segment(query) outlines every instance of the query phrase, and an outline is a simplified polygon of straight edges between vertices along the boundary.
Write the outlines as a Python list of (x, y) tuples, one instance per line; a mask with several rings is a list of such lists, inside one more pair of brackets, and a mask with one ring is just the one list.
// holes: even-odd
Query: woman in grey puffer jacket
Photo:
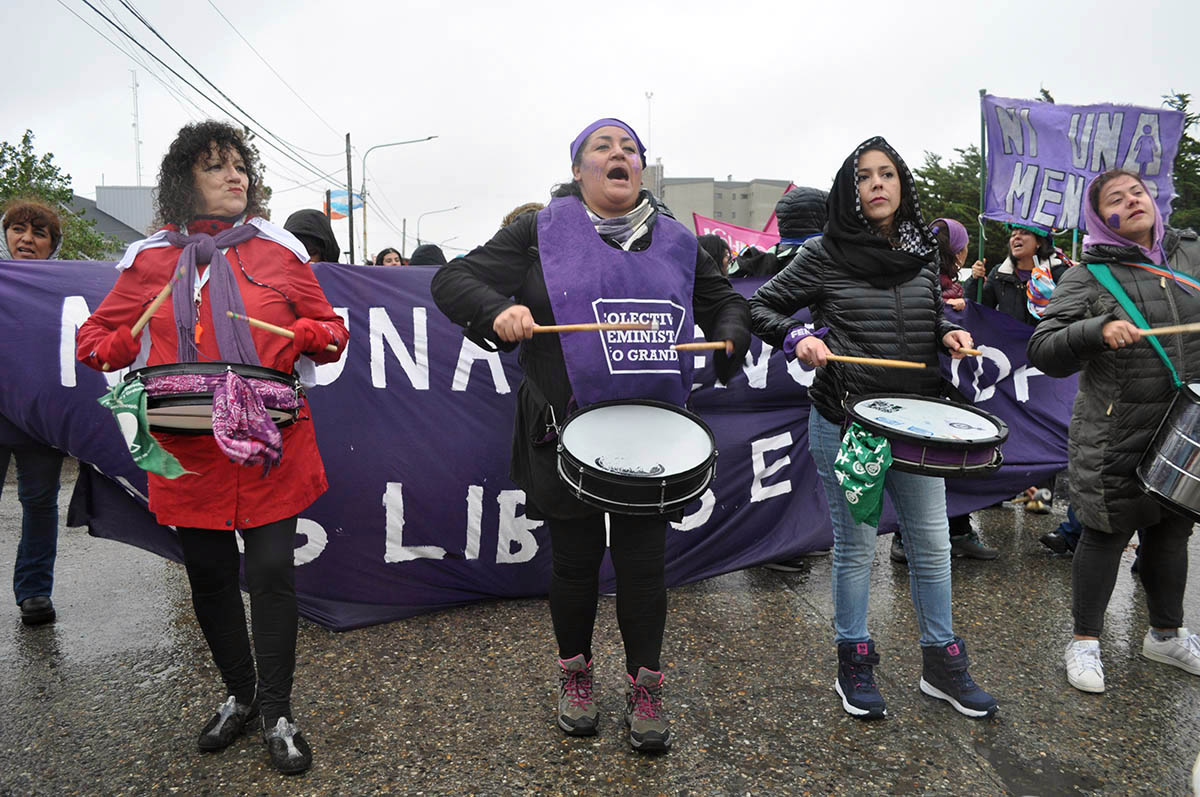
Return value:
[[(1166, 229), (1149, 192), (1136, 174), (1113, 169), (1092, 180), (1085, 202), (1086, 237), (1082, 266), (1070, 269), (1053, 294), (1046, 313), (1029, 341), (1029, 361), (1051, 377), (1081, 372), (1069, 433), (1069, 469), (1074, 508), (1085, 527), (1073, 561), (1074, 638), (1064, 655), (1069, 682), (1082, 691), (1103, 692), (1104, 684), (1098, 641), (1123, 552), (1134, 531), (1140, 529), (1141, 549), (1140, 575), (1145, 590), (1151, 625), (1143, 641), (1143, 656), (1200, 675), (1200, 638), (1183, 628), (1183, 597), (1187, 576), (1187, 544), (1194, 525), (1190, 519), (1143, 493), (1135, 471), (1175, 393), (1172, 377), (1164, 361), (1108, 289), (1101, 284), (1093, 269), (1106, 267), (1152, 327), (1200, 321), (1200, 244), (1194, 231)], [(1183, 384), (1200, 382), (1200, 335), (1162, 336), (1160, 343)]]

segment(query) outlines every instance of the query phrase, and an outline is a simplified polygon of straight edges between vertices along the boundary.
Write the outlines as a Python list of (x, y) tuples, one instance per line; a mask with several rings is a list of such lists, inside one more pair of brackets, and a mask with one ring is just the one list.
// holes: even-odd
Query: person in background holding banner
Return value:
[[(958, 273), (965, 263), (968, 253), (969, 237), (965, 226), (956, 220), (947, 218), (937, 218), (930, 225), (930, 231), (937, 243), (940, 287), (944, 304), (960, 312), (965, 306), (962, 286), (958, 279)], [(964, 557), (985, 560), (993, 560), (999, 556), (999, 551), (984, 545), (972, 523), (970, 514), (948, 517), (952, 556)], [(899, 530), (892, 534), (890, 558), (897, 563), (907, 563), (907, 558), (903, 548), (902, 534)], [(966, 403), (966, 399), (955, 391), (954, 400)]]
[[(23, 625), (32, 626), (53, 622), (56, 618), (52, 595), (59, 525), (58, 498), (64, 453), (35, 439), (0, 414), (0, 490), (3, 486), (10, 459), (15, 459), (17, 467), (17, 490), (22, 509), (21, 533), (14, 564), (13, 588)], [(52, 208), (40, 201), (32, 199), (14, 199), (7, 204), (0, 222), (4, 237), (0, 242), (0, 260), (56, 260), (62, 241), (62, 231), (59, 218)]]
[[(877, 393), (941, 396), (945, 387), (938, 370), (938, 350), (947, 350), (958, 359), (972, 343), (970, 334), (945, 320), (937, 275), (935, 242), (921, 218), (913, 178), (903, 160), (882, 137), (871, 138), (859, 145), (838, 171), (828, 201), (829, 219), (822, 237), (807, 243), (789, 266), (759, 289), (750, 302), (755, 334), (818, 370), (810, 391), (809, 446), (825, 490), (834, 530), (833, 591), (838, 667), (835, 688), (846, 712), (863, 720), (884, 717), (887, 708), (875, 682), (873, 668), (881, 660), (867, 629), (868, 592), (877, 539), (875, 526), (856, 521), (840, 486), (845, 397)], [(988, 717), (997, 711), (997, 702), (970, 678), (965, 644), (952, 628), (950, 546), (943, 478), (888, 470), (880, 478), (896, 509), (908, 553), (911, 592), (919, 626), (924, 668), (919, 686), (924, 693), (943, 700), (968, 717)], [(915, 360), (927, 365), (921, 370), (881, 368), (877, 366), (828, 362), (829, 353)], [(801, 307), (810, 307), (817, 330), (810, 333), (791, 316)]]
[(729, 277), (773, 276), (785, 267), (797, 253), (804, 242), (821, 234), (826, 222), (826, 209), (827, 191), (804, 186), (793, 186), (776, 203), (775, 214), (780, 240), (767, 252), (748, 247), (730, 264)]
[[(691, 357), (678, 357), (678, 366), (658, 373), (613, 369), (599, 333), (533, 334), (533, 326), (594, 320), (593, 302), (642, 308), (656, 306), (673, 315), (672, 328), (688, 330), (697, 322), (710, 340), (727, 340), (725, 349), (713, 353), (717, 376), (725, 382), (737, 372), (750, 343), (748, 307), (690, 231), (668, 216), (641, 184), (646, 152), (632, 127), (609, 117), (588, 125), (570, 144), (572, 180), (558, 187), (548, 208), (519, 216), (481, 247), (441, 268), (432, 281), (432, 294), (440, 309), (482, 347), (510, 350), (521, 343), (520, 360), (525, 376), (518, 392), (511, 470), (512, 480), (527, 493), (526, 515), (546, 520), (550, 535), (553, 565), (549, 606), (558, 648), (559, 693), (556, 723), (568, 735), (596, 734), (599, 712), (594, 696), (592, 638), (598, 599), (598, 573), (605, 550), (605, 512), (575, 498), (557, 475), (555, 444), (558, 428), (572, 409), (615, 398), (659, 399), (682, 407), (692, 387)], [(673, 737), (662, 702), (663, 676), (660, 658), (667, 608), (664, 570), (667, 517), (610, 513), (610, 550), (616, 576), (616, 612), (626, 652), (626, 720), (631, 745), (638, 751), (665, 751)]]
[[(966, 297), (1003, 313), (1030, 326), (1035, 326), (1041, 319), (1056, 286), (1071, 264), (1055, 247), (1048, 231), (1032, 226), (1010, 224), (1009, 257), (987, 273), (985, 260), (977, 261), (964, 287)], [(1025, 492), (1025, 511), (1045, 515), (1053, 498), (1054, 476)]]
[(1106, 689), (1098, 641), (1125, 547), (1136, 529), (1141, 538), (1139, 570), (1151, 624), (1143, 640), (1142, 656), (1200, 675), (1200, 638), (1183, 627), (1183, 598), (1187, 580), (1188, 549), (1194, 521), (1143, 492), (1136, 470), (1180, 385), (1200, 382), (1200, 334), (1182, 334), (1142, 340), (1141, 329), (1200, 321), (1200, 244), (1194, 231), (1166, 228), (1142, 179), (1132, 172), (1112, 170), (1092, 179), (1084, 203), (1085, 236), (1082, 265), (1066, 271), (1028, 345), (1029, 362), (1051, 377), (1081, 373), (1069, 431), (1069, 470), (1074, 510), (1085, 527), (1075, 552), (1072, 570), (1074, 637), (1064, 652), (1068, 683), (1085, 692), (1102, 692)]
[[(290, 373), (302, 354), (321, 364), (339, 358), (349, 335), (315, 279), (305, 247), (292, 234), (262, 218), (260, 166), (238, 129), (222, 122), (207, 121), (184, 126), (164, 157), (158, 179), (157, 210), (163, 228), (151, 238), (132, 244), (119, 264), (118, 282), (77, 333), (77, 357), (97, 370), (181, 362), (240, 362)], [(248, 439), (234, 439), (232, 449), (247, 449), (240, 465), (213, 435), (157, 434), (170, 477), (149, 472), (149, 505), (160, 524), (177, 526), (196, 615), (229, 695), (199, 734), (199, 750), (214, 752), (228, 747), (261, 712), (264, 736), (273, 766), (287, 775), (305, 771), (311, 764), (311, 750), (294, 722), (290, 702), (294, 670), (297, 620), (293, 561), (297, 515), (328, 488), (307, 403), (301, 402), (297, 421), (278, 430), (266, 418)], [(235, 530), (241, 530), (254, 636), (252, 655), (239, 585), (239, 554)], [(135, 341), (130, 329), (153, 298), (174, 279), (173, 291)], [(251, 327), (226, 315), (229, 310), (291, 329), (295, 339)], [(256, 396), (248, 382), (237, 382), (229, 393), (246, 391), (244, 406), (230, 406), (231, 415), (252, 414)], [(282, 440), (270, 447), (260, 442), (273, 434)]]

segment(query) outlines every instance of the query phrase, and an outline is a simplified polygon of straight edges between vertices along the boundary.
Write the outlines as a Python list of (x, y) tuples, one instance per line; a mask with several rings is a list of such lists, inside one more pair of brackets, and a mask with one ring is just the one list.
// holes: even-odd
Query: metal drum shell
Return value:
[[(153, 432), (190, 435), (212, 435), (211, 414), (212, 394), (208, 392), (187, 392), (147, 397), (147, 411), (149, 426)], [(219, 362), (166, 363), (132, 370), (125, 375), (123, 381), (141, 380), (166, 376), (218, 375), (231, 370), (246, 378), (277, 382), (292, 388), (298, 395), (302, 392), (298, 378), (294, 375), (264, 366)], [(296, 422), (299, 409), (268, 408), (268, 412), (277, 426), (281, 428)], [(206, 406), (210, 408), (207, 425), (203, 424), (204, 416), (203, 412), (171, 412), (191, 408), (201, 408)]]
[(1200, 522), (1200, 385), (1191, 384), (1178, 391), (1137, 468), (1138, 482), (1145, 492), (1174, 511)]
[[(574, 413), (561, 426), (557, 450), (557, 471), (570, 493), (582, 501), (603, 510), (621, 514), (650, 516), (668, 514), (680, 509), (703, 494), (714, 477), (717, 452), (712, 431), (699, 417), (675, 405), (651, 400), (617, 400), (596, 403)], [(606, 407), (630, 405), (656, 407), (676, 413), (687, 418), (706, 434), (711, 446), (711, 453), (703, 462), (687, 470), (664, 477), (650, 477), (619, 474), (596, 467), (582, 460), (563, 444), (563, 437), (570, 424), (586, 413)]]

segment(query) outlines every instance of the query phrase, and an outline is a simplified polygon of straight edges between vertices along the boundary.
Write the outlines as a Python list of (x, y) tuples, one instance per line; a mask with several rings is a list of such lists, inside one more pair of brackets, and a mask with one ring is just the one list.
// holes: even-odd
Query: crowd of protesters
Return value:
[[(734, 252), (721, 236), (693, 236), (641, 182), (646, 150), (630, 125), (607, 117), (585, 127), (570, 145), (571, 174), (547, 202), (514, 207), (490, 242), (452, 260), (435, 244), (421, 243), (408, 255), (390, 246), (367, 258), (375, 266), (435, 266), (432, 293), (440, 309), (482, 347), (522, 351), (512, 477), (529, 495), (529, 516), (547, 521), (553, 559), (550, 610), (558, 646), (556, 722), (566, 734), (585, 736), (599, 731), (591, 646), (601, 557), (610, 548), (618, 582), (617, 610), (626, 654), (625, 715), (629, 743), (640, 752), (665, 752), (673, 744), (659, 659), (667, 615), (664, 563), (668, 511), (644, 517), (602, 512), (556, 480), (553, 447), (539, 439), (578, 406), (631, 396), (685, 406), (691, 371), (628, 388), (611, 379), (578, 381), (579, 372), (599, 373), (599, 353), (532, 332), (610, 289), (662, 294), (724, 347), (713, 350), (719, 378), (733, 378), (754, 335), (816, 371), (804, 420), (834, 529), (832, 555), (837, 696), (845, 712), (861, 720), (884, 717), (887, 708), (873, 673), (881, 658), (868, 629), (867, 605), (878, 530), (847, 505), (845, 452), (876, 444), (846, 415), (846, 396), (886, 393), (957, 398), (936, 369), (939, 354), (969, 357), (974, 341), (953, 315), (975, 302), (1033, 327), (1029, 360), (1049, 376), (1081, 375), (1069, 439), (1071, 502), (1064, 528), (1041, 539), (1055, 553), (1073, 552), (1073, 636), (1063, 658), (1069, 684), (1085, 692), (1105, 691), (1099, 639), (1120, 556), (1136, 529), (1144, 549), (1141, 571), (1151, 623), (1141, 648), (1144, 657), (1200, 676), (1200, 639), (1185, 627), (1182, 604), (1192, 520), (1140, 493), (1132, 471), (1178, 385), (1200, 382), (1200, 335), (1153, 349), (1142, 340), (1146, 327), (1200, 321), (1200, 247), (1194, 233), (1166, 227), (1138, 174), (1113, 170), (1094, 179), (1087, 190), (1082, 265), (1074, 265), (1044, 228), (1012, 224), (1004, 262), (966, 266), (969, 234), (960, 220), (925, 217), (906, 161), (881, 137), (868, 138), (849, 152), (829, 190), (801, 186), (784, 193), (775, 207), (781, 240), (773, 249)], [(232, 362), (290, 373), (302, 358), (331, 363), (345, 349), (349, 335), (312, 274), (311, 263), (338, 263), (342, 253), (328, 217), (318, 210), (297, 210), (279, 227), (266, 220), (257, 157), (236, 129), (210, 121), (185, 127), (163, 161), (157, 201), (162, 230), (130, 247), (113, 290), (79, 331), (77, 357), (96, 370), (205, 361)], [(195, 610), (227, 694), (198, 736), (199, 750), (217, 752), (258, 722), (273, 766), (290, 775), (307, 770), (313, 756), (291, 713), (296, 614), (291, 555), (298, 514), (327, 487), (306, 402), (295, 408), (294, 424), (221, 438), (215, 394), (212, 436), (157, 434), (164, 464), (150, 478), (150, 507), (160, 521), (178, 527)], [(922, 664), (919, 689), (971, 718), (992, 717), (1001, 703), (970, 676), (966, 644), (952, 623), (951, 556), (996, 560), (967, 514), (948, 518), (943, 477), (891, 470), (878, 478), (900, 517), (890, 557), (908, 568)], [(0, 473), (15, 459), (23, 520), (13, 584), (21, 621), (30, 626), (52, 622), (59, 475), (64, 455), (0, 416)], [(64, 237), (57, 211), (35, 199), (17, 199), (4, 206), (0, 260), (52, 260)], [(917, 376), (838, 360), (837, 355), (893, 356), (932, 365)], [(1048, 512), (1055, 497), (1053, 478), (1014, 498), (1030, 513)], [(241, 603), (234, 527), (241, 529), (252, 610), (249, 632)], [(139, 319), (154, 293), (177, 272), (194, 284)], [(292, 341), (232, 321), (245, 313), (270, 316)], [(261, 465), (271, 498), (239, 475), (248, 464)], [(752, 276), (767, 279), (748, 302), (729, 283)], [(238, 519), (222, 507), (230, 495), (241, 495)], [(793, 560), (770, 564), (785, 572), (805, 565)], [(812, 327), (793, 316), (804, 307), (812, 312)]]

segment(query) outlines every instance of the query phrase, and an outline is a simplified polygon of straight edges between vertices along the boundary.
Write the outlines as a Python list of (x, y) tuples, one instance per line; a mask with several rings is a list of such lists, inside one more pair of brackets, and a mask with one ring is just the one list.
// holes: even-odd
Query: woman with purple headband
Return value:
[[(519, 360), (525, 376), (518, 392), (511, 470), (512, 480), (526, 492), (528, 516), (544, 519), (550, 534), (553, 565), (549, 604), (558, 648), (557, 725), (569, 735), (595, 735), (600, 714), (594, 695), (592, 636), (598, 600), (598, 574), (605, 549), (605, 512), (577, 499), (557, 476), (555, 444), (557, 427), (571, 409), (614, 398), (658, 399), (682, 406), (691, 390), (691, 357), (680, 358), (666, 374), (614, 372), (597, 335), (533, 335), (533, 326), (590, 320), (595, 301), (653, 302), (680, 315), (681, 330), (698, 323), (710, 340), (727, 340), (726, 349), (714, 353), (717, 376), (725, 382), (738, 370), (750, 341), (748, 307), (690, 231), (673, 219), (641, 185), (646, 153), (634, 129), (619, 120), (605, 117), (584, 128), (570, 145), (572, 180), (557, 187), (548, 208), (519, 216), (480, 248), (438, 270), (431, 289), (439, 308), (474, 340), (489, 349), (510, 350), (521, 344)], [(667, 517), (610, 513), (609, 546), (616, 578), (616, 613), (625, 648), (626, 718), (631, 746), (643, 752), (666, 751), (673, 741), (662, 700), (664, 678), (660, 659), (667, 607), (664, 576)]]
[(1185, 385), (1200, 389), (1200, 335), (1142, 336), (1141, 329), (1200, 322), (1200, 242), (1195, 231), (1166, 228), (1154, 200), (1137, 173), (1114, 169), (1092, 179), (1084, 200), (1085, 239), (1081, 264), (1066, 270), (1028, 344), (1029, 361), (1048, 376), (1063, 377), (1079, 372), (1079, 386), (1070, 423), (1068, 451), (1073, 510), (1084, 526), (1072, 563), (1072, 610), (1075, 632), (1063, 655), (1068, 683), (1081, 691), (1099, 693), (1106, 689), (1099, 639), (1124, 552), (1135, 529), (1140, 535), (1138, 575), (1143, 585), (1150, 625), (1142, 641), (1141, 656), (1200, 676), (1200, 637), (1184, 627), (1184, 602), (1193, 519), (1144, 493), (1136, 471), (1175, 395)]
[[(290, 374), (301, 353), (321, 364), (339, 359), (348, 341), (348, 331), (329, 303), (308, 264), (309, 254), (297, 237), (262, 218), (261, 173), (254, 153), (236, 128), (217, 121), (185, 125), (165, 155), (159, 175), (157, 202), (161, 231), (131, 246), (119, 264), (120, 274), (112, 290), (78, 331), (77, 358), (100, 371), (135, 365), (222, 361), (262, 366)], [(311, 750), (293, 720), (290, 701), (295, 665), (297, 614), (293, 568), (297, 515), (328, 488), (307, 402), (300, 400), (297, 421), (278, 430), (259, 411), (256, 422), (230, 442), (216, 435), (155, 433), (154, 437), (175, 461), (173, 469), (148, 473), (150, 507), (161, 524), (177, 526), (196, 616), (229, 695), (200, 732), (197, 747), (207, 753), (227, 748), (261, 713), (264, 737), (273, 766), (285, 774), (304, 772), (311, 764)], [(239, 583), (239, 553), (235, 530), (241, 530), (254, 640), (252, 654)], [(135, 340), (130, 329), (146, 307), (177, 274), (170, 301), (164, 301)], [(226, 316), (234, 311), (290, 329), (295, 339), (256, 329)], [(246, 405), (228, 414), (238, 417), (255, 402), (247, 397)]]

